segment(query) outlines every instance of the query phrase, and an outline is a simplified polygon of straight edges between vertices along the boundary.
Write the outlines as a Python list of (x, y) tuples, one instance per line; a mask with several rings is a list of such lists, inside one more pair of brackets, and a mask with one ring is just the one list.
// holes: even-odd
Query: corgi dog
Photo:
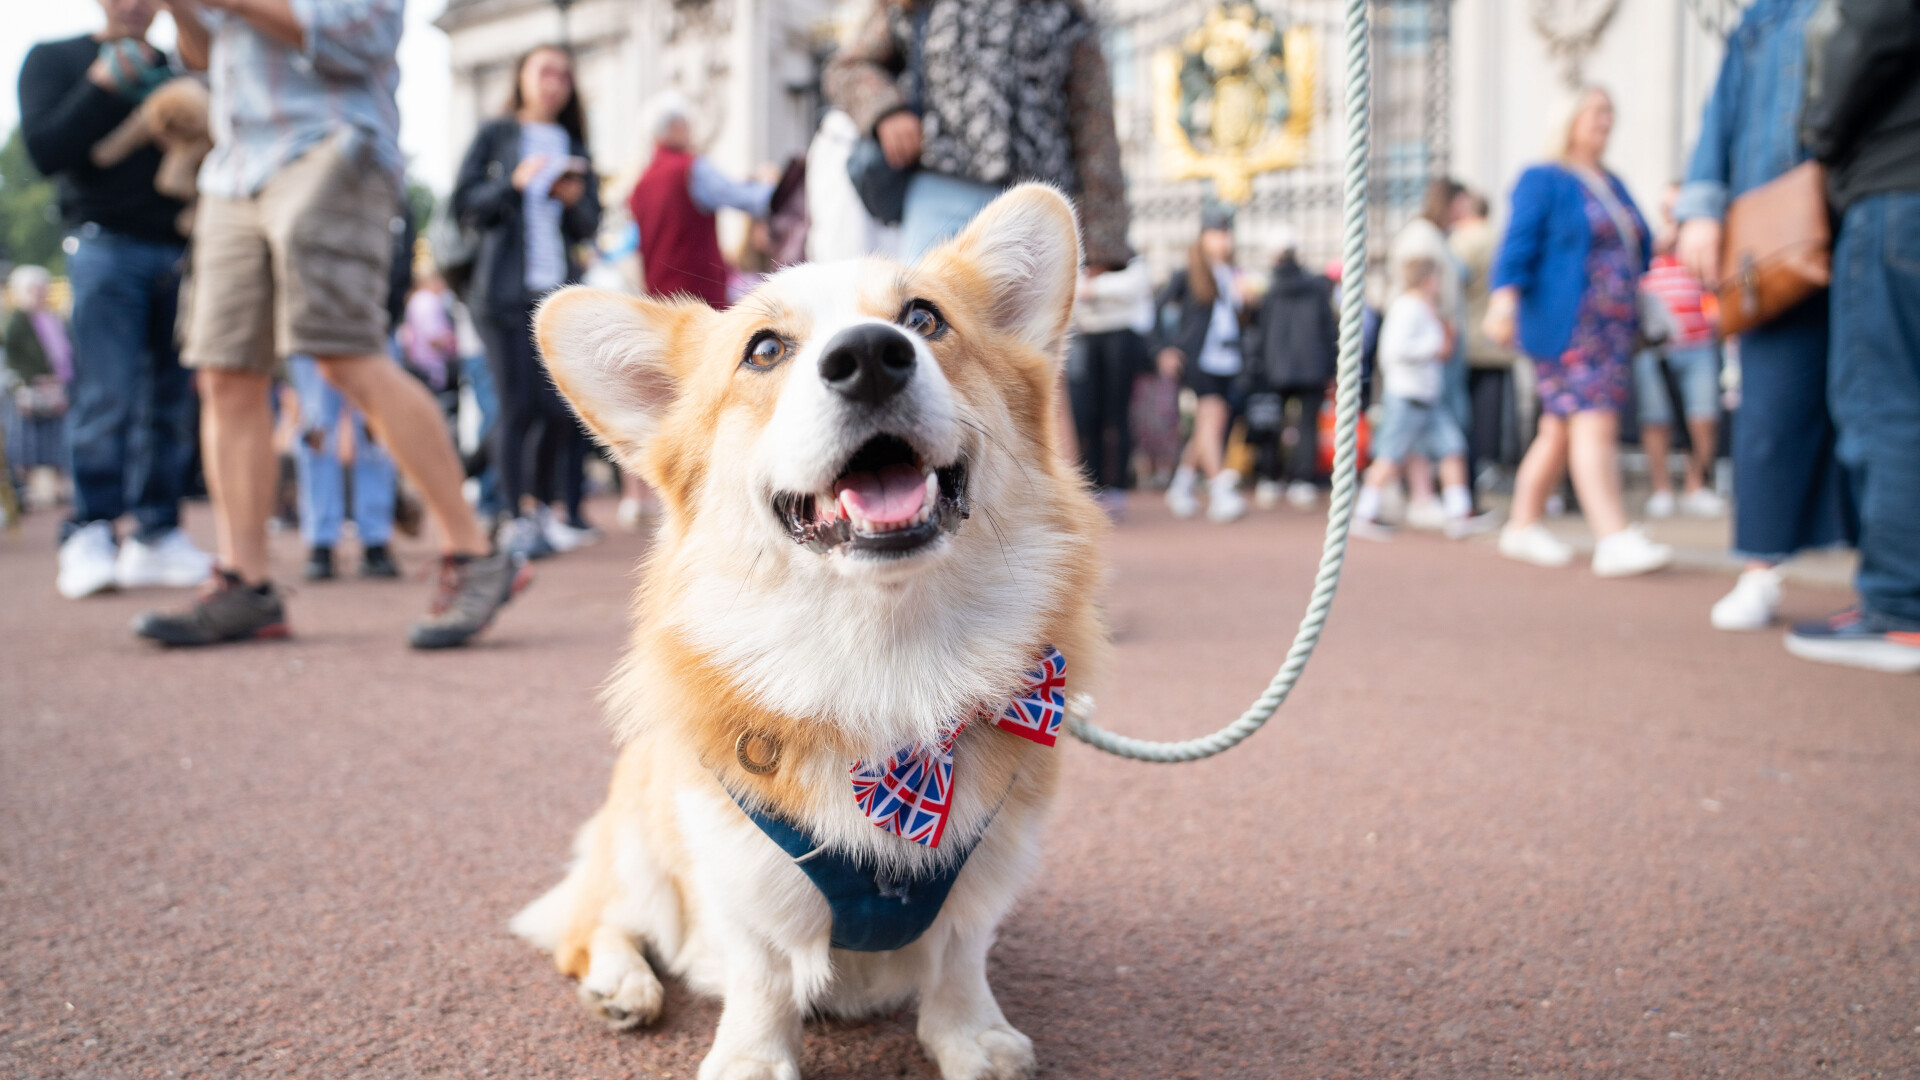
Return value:
[(724, 1000), (701, 1080), (792, 1080), (808, 1015), (864, 1016), (918, 1002), (917, 1036), (946, 1080), (1029, 1077), (1036, 1064), (1031, 1041), (1004, 1017), (986, 980), (986, 953), (1037, 862), (1056, 785), (1063, 701), (1103, 667), (1109, 645), (1095, 602), (1104, 519), (1056, 443), (1057, 397), (1080, 256), (1071, 203), (1051, 187), (1029, 183), (1002, 194), (958, 236), (908, 268), (876, 258), (786, 268), (727, 311), (568, 287), (541, 305), (535, 333), (554, 382), (596, 436), (658, 491), (665, 510), (644, 570), (630, 646), (602, 695), (622, 746), (605, 804), (579, 831), (565, 879), (512, 919), (513, 931), (551, 955), (590, 1012), (618, 1030), (648, 1024), (661, 1010), (663, 972)]

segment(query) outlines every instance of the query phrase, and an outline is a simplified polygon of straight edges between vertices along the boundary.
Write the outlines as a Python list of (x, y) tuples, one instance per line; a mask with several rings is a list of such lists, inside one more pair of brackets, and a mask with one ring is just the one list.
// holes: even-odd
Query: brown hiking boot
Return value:
[(500, 608), (531, 583), (532, 575), (523, 555), (500, 550), (487, 557), (444, 556), (428, 616), (410, 627), (409, 642), (416, 649), (439, 649), (462, 645), (487, 627)]
[(166, 646), (201, 646), (240, 641), (284, 638), (291, 634), (280, 595), (270, 584), (263, 590), (248, 586), (237, 576), (223, 570), (216, 571), (190, 606), (174, 613), (146, 612), (134, 618), (131, 628), (135, 634)]

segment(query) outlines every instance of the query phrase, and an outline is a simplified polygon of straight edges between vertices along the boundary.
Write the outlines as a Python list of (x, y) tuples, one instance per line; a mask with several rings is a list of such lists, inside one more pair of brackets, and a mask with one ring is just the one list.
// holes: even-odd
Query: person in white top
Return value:
[(1444, 279), (1442, 266), (1432, 258), (1416, 257), (1406, 261), (1400, 270), (1405, 289), (1391, 302), (1382, 325), (1377, 355), (1384, 386), (1385, 415), (1374, 438), (1374, 461), (1367, 471), (1355, 510), (1355, 534), (1376, 539), (1386, 539), (1391, 533), (1380, 519), (1383, 490), (1400, 478), (1402, 464), (1417, 446), (1437, 457), (1443, 488), (1441, 498), (1447, 535), (1459, 537), (1480, 531), (1487, 519), (1475, 516), (1467, 484), (1465, 437), (1451, 411), (1442, 406), (1443, 366), (1453, 354), (1453, 333), (1439, 315)]

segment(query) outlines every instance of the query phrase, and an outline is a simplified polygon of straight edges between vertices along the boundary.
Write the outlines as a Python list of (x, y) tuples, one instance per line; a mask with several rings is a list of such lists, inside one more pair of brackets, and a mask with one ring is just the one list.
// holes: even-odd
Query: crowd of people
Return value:
[[(1591, 571), (1606, 578), (1661, 571), (1675, 555), (1631, 519), (1620, 450), (1635, 429), (1647, 462), (1646, 517), (1727, 515), (1718, 462), (1729, 404), (1733, 546), (1744, 571), (1708, 616), (1720, 629), (1758, 629), (1777, 617), (1784, 561), (1810, 548), (1858, 544), (1860, 604), (1787, 638), (1798, 656), (1893, 670), (1920, 670), (1920, 301), (1920, 47), (1897, 0), (1843, 0), (1809, 38), (1815, 0), (1756, 0), (1733, 33), (1688, 171), (1651, 224), (1606, 160), (1616, 114), (1604, 89), (1577, 92), (1550, 159), (1522, 172), (1495, 227), (1486, 197), (1439, 178), (1367, 282), (1312, 268), (1291, 229), (1263, 229), (1270, 267), (1241, 263), (1232, 208), (1208, 202), (1185, 258), (1162, 282), (1132, 248), (1110, 82), (1095, 20), (1079, 0), (876, 0), (824, 69), (826, 111), (806, 161), (736, 179), (700, 154), (690, 104), (668, 93), (648, 104), (649, 164), (623, 199), (636, 269), (623, 275), (602, 243), (608, 218), (569, 50), (542, 44), (520, 58), (503, 111), (475, 134), (422, 252), (405, 206), (395, 93), (402, 0), (368, 0), (350, 13), (280, 0), (105, 0), (101, 32), (35, 47), (20, 75), (28, 153), (58, 184), (67, 225), (71, 323), (50, 307), (45, 272), (23, 267), (11, 280), (9, 468), (36, 501), (68, 496), (57, 586), (72, 598), (117, 585), (206, 585), (188, 607), (141, 616), (135, 632), (168, 645), (209, 644), (288, 632), (267, 556), (277, 441), (293, 460), (309, 579), (333, 577), (336, 545), (352, 520), (366, 577), (397, 574), (387, 539), (412, 498), (435, 520), (443, 557), (429, 611), (409, 635), (419, 648), (469, 641), (528, 580), (526, 563), (596, 541), (584, 500), (593, 445), (543, 372), (530, 331), (534, 307), (552, 289), (584, 280), (724, 307), (779, 263), (880, 251), (910, 261), (959, 229), (1010, 183), (1038, 177), (1075, 196), (1085, 258), (1064, 382), (1074, 444), (1090, 486), (1117, 519), (1135, 487), (1161, 488), (1172, 515), (1224, 524), (1283, 502), (1309, 512), (1322, 498), (1341, 290), (1366, 292), (1367, 465), (1355, 509), (1356, 536), (1390, 541), (1403, 526), (1463, 537), (1497, 530), (1500, 555), (1548, 567), (1567, 566), (1575, 552), (1546, 520), (1574, 501), (1594, 536)], [(1809, 159), (1824, 163), (1837, 230), (1832, 287), (1724, 341), (1715, 324), (1728, 208)], [(156, 186), (166, 139), (103, 162), (96, 147), (162, 86), (207, 72), (209, 135), (194, 206)], [(212, 500), (218, 551), (205, 554), (179, 528), (179, 504), (197, 464)], [(746, 257), (724, 253), (715, 215), (728, 208), (753, 218)], [(144, 42), (161, 3), (180, 27), (175, 58)], [(462, 399), (479, 409), (481, 441), (458, 453)], [(644, 492), (623, 477), (620, 520), (637, 518)], [(1510, 467), (1511, 503), (1490, 510)]]

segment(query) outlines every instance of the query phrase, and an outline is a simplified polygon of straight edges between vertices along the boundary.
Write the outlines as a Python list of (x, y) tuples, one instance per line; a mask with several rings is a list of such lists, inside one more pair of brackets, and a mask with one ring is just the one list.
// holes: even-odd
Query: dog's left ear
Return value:
[(704, 305), (659, 302), (576, 286), (556, 291), (543, 301), (535, 318), (535, 333), (543, 359), (558, 389), (592, 432), (630, 468), (638, 465), (647, 443), (678, 396), (680, 382), (671, 362), (680, 330)]
[(953, 242), (927, 256), (922, 267), (947, 258), (967, 263), (984, 281), (989, 301), (988, 316), (1000, 331), (1010, 333), (1055, 359), (1060, 357), (1073, 307), (1080, 264), (1079, 232), (1073, 204), (1056, 189), (1046, 184), (1028, 183), (1015, 186), (989, 204)]

